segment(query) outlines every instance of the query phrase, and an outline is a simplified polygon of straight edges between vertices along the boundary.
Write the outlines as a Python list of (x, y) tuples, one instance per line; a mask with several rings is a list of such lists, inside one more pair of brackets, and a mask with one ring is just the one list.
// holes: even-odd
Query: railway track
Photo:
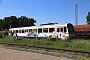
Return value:
[(90, 52), (79, 51), (75, 50), (69, 50), (63, 49), (51, 48), (40, 47), (34, 46), (29, 46), (23, 45), (13, 44), (9, 43), (11, 44), (5, 43), (0, 43), (0, 44), (4, 44), (8, 46), (12, 47), (16, 46), (20, 48), (31, 49), (29, 48), (34, 49), (41, 49), (45, 51), (59, 51), (70, 52), (71, 53), (72, 52), (77, 53), (86, 54), (90, 55)]

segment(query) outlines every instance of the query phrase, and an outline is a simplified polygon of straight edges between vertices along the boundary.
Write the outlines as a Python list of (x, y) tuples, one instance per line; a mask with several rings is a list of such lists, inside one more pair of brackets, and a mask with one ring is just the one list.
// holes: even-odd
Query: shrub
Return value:
[(4, 32), (4, 37), (8, 36), (8, 32)]
[(13, 32), (11, 30), (10, 32), (11, 36), (13, 36)]

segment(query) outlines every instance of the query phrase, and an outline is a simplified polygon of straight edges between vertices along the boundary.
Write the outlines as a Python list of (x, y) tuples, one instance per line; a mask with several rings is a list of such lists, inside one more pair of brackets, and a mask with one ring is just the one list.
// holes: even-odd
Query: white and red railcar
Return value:
[(70, 33), (74, 32), (74, 28), (72, 24), (70, 23), (67, 23), (63, 24), (59, 24), (49, 25), (35, 26), (26, 27), (12, 28), (8, 30), (14, 32), (12, 33), (17, 33), (17, 36), (28, 37), (33, 37), (46, 38), (50, 37), (50, 36), (54, 38), (55, 37), (57, 37), (62, 39), (66, 39), (68, 37), (72, 37), (70, 38), (75, 37), (73, 36), (75, 35)]

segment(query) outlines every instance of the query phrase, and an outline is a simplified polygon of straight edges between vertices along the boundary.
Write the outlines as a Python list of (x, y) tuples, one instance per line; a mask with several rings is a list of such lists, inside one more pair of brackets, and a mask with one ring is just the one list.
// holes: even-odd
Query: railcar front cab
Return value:
[(75, 36), (74, 32), (74, 28), (72, 24), (70, 23), (67, 24), (68, 31), (68, 35), (70, 38), (74, 38)]
[[(72, 38), (76, 35), (73, 34), (74, 30), (74, 28), (72, 24), (70, 23), (66, 23), (65, 25), (61, 25), (55, 26), (55, 29), (53, 35), (51, 36), (54, 36), (60, 38), (64, 40), (70, 37), (71, 38)], [(54, 34), (58, 34), (56, 36)]]

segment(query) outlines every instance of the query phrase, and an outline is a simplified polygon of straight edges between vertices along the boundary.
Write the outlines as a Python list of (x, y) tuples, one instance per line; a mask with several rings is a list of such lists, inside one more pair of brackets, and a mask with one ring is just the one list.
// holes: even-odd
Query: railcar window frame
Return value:
[(17, 30), (13, 30), (13, 33), (17, 32), (15, 31)]
[(20, 33), (21, 33), (21, 30), (17, 31)]
[(64, 32), (67, 32), (66, 27), (64, 27)]
[(32, 32), (32, 29), (29, 29), (29, 32)]
[(22, 33), (24, 33), (24, 30), (22, 30)]
[(18, 30), (16, 30), (16, 33), (18, 33)]
[(42, 33), (42, 28), (38, 28), (38, 33)]
[(63, 32), (63, 27), (61, 27), (60, 30), (61, 31)]
[(46, 33), (48, 33), (48, 28), (43, 28), (43, 32)]
[(33, 29), (33, 32), (36, 33), (37, 33), (37, 29)]
[(59, 28), (57, 28), (57, 32), (59, 32)]
[[(56, 29), (54, 28), (49, 28), (49, 31), (50, 33), (54, 31)], [(51, 30), (50, 31), (50, 29), (51, 29)]]
[(61, 28), (57, 28), (57, 32), (58, 32), (62, 31), (63, 33), (63, 27), (59, 27)]
[(25, 32), (28, 32), (28, 29), (25, 29)]

